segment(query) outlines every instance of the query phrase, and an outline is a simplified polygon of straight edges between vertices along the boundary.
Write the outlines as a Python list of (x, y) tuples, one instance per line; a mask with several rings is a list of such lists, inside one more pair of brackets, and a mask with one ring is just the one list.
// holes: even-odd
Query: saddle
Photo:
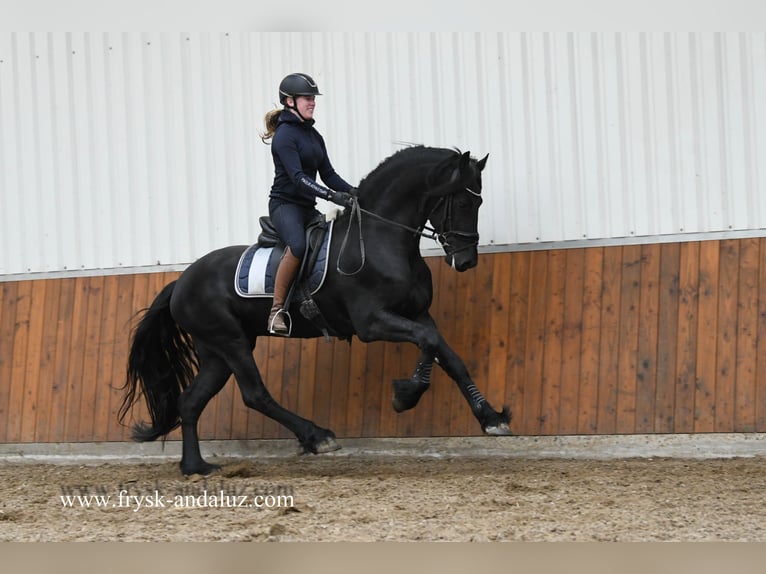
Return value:
[[(306, 279), (307, 274), (315, 267), (329, 226), (323, 214), (318, 214), (314, 219), (310, 220), (306, 227), (306, 255), (303, 259), (294, 284), (301, 282)], [(281, 255), (285, 248), (269, 216), (263, 216), (258, 219), (262, 230), (257, 239), (257, 245), (261, 248), (276, 248)]]
[[(307, 250), (295, 280), (288, 293), (284, 308), (289, 308), (292, 301), (297, 300), (300, 306), (300, 312), (320, 329), (328, 340), (332, 331), (322, 315), (312, 297), (323, 285), (326, 273), (328, 255), (333, 223), (326, 221), (323, 214), (319, 214), (306, 226), (306, 238)], [(274, 280), (279, 263), (285, 248), (269, 216), (261, 216), (259, 220), (261, 230), (256, 243), (247, 248), (242, 255), (238, 264), (235, 279), (235, 290), (241, 297), (273, 297)]]

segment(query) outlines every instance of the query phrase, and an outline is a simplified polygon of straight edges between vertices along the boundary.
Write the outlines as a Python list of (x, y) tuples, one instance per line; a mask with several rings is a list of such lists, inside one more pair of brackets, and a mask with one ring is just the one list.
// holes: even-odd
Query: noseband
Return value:
[[(440, 227), (446, 231), (439, 233), (435, 232), (435, 237), (447, 252), (448, 255), (454, 255), (462, 251), (476, 247), (479, 241), (479, 234), (477, 233), (460, 231), (452, 229), (453, 221), (453, 201), (455, 193), (446, 196), (442, 196), (432, 209), (427, 218), (429, 221), (435, 211), (440, 207), (442, 203), (446, 203), (444, 214)], [(467, 242), (463, 247), (449, 251), (448, 247), (452, 248), (449, 238), (454, 236)], [(465, 191), (479, 198), (481, 194), (465, 186)]]

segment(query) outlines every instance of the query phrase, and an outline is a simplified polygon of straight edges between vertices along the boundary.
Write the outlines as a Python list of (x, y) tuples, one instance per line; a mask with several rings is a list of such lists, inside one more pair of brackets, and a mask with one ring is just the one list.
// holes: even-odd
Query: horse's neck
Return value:
[(405, 185), (395, 180), (384, 189), (366, 194), (360, 198), (360, 207), (379, 216), (409, 227), (419, 228), (426, 224), (425, 202), (423, 196), (426, 186), (424, 177), (420, 180), (410, 181)]

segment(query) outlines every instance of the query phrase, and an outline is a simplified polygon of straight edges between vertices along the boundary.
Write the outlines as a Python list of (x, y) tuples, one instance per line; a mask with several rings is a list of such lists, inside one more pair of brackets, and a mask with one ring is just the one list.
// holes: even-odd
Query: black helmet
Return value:
[(311, 95), (321, 95), (319, 91), (316, 83), (311, 77), (306, 74), (298, 73), (293, 73), (285, 77), (281, 82), (279, 86), (279, 94), (280, 104), (285, 105), (286, 97), (293, 97), (302, 95), (306, 96)]

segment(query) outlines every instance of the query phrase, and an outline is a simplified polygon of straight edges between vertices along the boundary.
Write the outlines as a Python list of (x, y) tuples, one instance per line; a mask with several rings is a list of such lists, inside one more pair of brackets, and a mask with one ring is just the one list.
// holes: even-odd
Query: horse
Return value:
[[(323, 286), (312, 297), (332, 335), (344, 340), (356, 335), (360, 341), (408, 342), (417, 345), (421, 353), (411, 379), (393, 381), (393, 407), (398, 413), (413, 408), (429, 386), (434, 362), (456, 382), (485, 435), (511, 435), (509, 407), (496, 412), (474, 384), (462, 359), (449, 347), (429, 312), (433, 296), (432, 275), (420, 252), (419, 241), (423, 235), (439, 241), (444, 251), (446, 264), (460, 273), (478, 265), (478, 214), (482, 199), (482, 175), (488, 156), (478, 160), (456, 149), (413, 146), (396, 151), (359, 182), (352, 205), (336, 218), (335, 225), (346, 232), (332, 234), (328, 248), (328, 268)], [(245, 298), (235, 292), (233, 277), (246, 245), (224, 247), (206, 254), (188, 266), (177, 279), (164, 286), (148, 308), (139, 311), (131, 336), (124, 395), (118, 414), (121, 424), (136, 402), (144, 398), (151, 421), (133, 424), (132, 439), (142, 442), (162, 438), (180, 425), (182, 437), (181, 473), (206, 475), (221, 468), (204, 460), (200, 453), (197, 423), (204, 408), (233, 374), (245, 405), (282, 424), (294, 434), (304, 452), (318, 454), (340, 449), (332, 430), (323, 428), (283, 407), (269, 394), (252, 354), (258, 337), (269, 336), (267, 321), (271, 305), (271, 298)], [(302, 314), (295, 300), (290, 305), (293, 338), (318, 338), (329, 331)]]

